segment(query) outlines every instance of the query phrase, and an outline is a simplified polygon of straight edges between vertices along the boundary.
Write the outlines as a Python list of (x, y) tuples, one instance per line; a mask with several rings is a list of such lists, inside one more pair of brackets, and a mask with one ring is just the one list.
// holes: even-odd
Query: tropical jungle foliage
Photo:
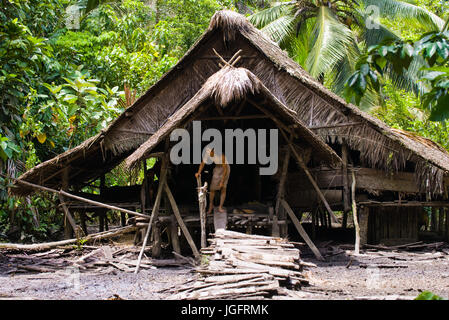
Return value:
[[(449, 149), (447, 122), (449, 115), (448, 103), (449, 73), (447, 66), (449, 52), (446, 23), (449, 4), (442, 0), (397, 1), (393, 0), (298, 0), (292, 1), (238, 0), (0, 0), (0, 160), (0, 173), (14, 176), (78, 144), (101, 130), (126, 107), (124, 98), (125, 92), (133, 92), (138, 96), (159, 79), (187, 50), (207, 27), (214, 12), (224, 8), (239, 11), (289, 53), (291, 57), (331, 90), (377, 116), (392, 126), (412, 131), (433, 139)], [(51, 195), (37, 195), (23, 199), (10, 198), (7, 193), (9, 180), (0, 175), (0, 240), (31, 241), (57, 236), (61, 226), (60, 215), (56, 214), (55, 202)], [(122, 184), (124, 179), (111, 174), (109, 184)]]

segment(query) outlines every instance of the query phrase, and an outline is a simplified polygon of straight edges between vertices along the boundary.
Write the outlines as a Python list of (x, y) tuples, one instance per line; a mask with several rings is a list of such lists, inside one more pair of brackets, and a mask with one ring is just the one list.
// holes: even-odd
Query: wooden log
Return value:
[(304, 229), (299, 221), (293, 211), (285, 200), (282, 200), (281, 203), (284, 207), (294, 224), (297, 230), (301, 236), (310, 248), (318, 260), (324, 261), (324, 259), (321, 254), (320, 252), (311, 240)]
[(166, 182), (163, 186), (167, 195), (173, 211), (179, 225), (182, 231), (190, 246), (195, 257), (198, 259), (200, 258), (200, 254), (183, 220), (182, 219), (179, 209), (169, 187), (168, 186)]
[(134, 226), (128, 226), (116, 229), (99, 233), (91, 234), (85, 237), (78, 239), (70, 239), (59, 241), (46, 243), (36, 244), (20, 244), (4, 243), (0, 243), (0, 249), (9, 249), (24, 250), (39, 251), (48, 250), (56, 247), (74, 244), (80, 241), (88, 241), (106, 239), (115, 237), (124, 234), (134, 232), (137, 228)]

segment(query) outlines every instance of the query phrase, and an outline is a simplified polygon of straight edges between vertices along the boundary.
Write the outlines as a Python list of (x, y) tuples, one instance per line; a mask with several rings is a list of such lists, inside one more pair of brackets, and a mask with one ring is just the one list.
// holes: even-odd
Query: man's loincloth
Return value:
[[(224, 166), (222, 165), (216, 165), (213, 170), (213, 176), (211, 182), (210, 190), (220, 190), (220, 184), (223, 178), (224, 172)], [(223, 188), (226, 188), (229, 179), (230, 173), (230, 167), (231, 166), (227, 165), (227, 172), (223, 182)]]

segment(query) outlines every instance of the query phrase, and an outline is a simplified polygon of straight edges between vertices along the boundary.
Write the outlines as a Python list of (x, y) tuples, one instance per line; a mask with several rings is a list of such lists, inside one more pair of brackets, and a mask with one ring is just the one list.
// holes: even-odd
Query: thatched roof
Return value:
[(329, 164), (333, 165), (341, 163), (341, 160), (332, 149), (310, 130), (296, 117), (296, 113), (292, 111), (280, 102), (263, 84), (257, 77), (248, 70), (243, 68), (235, 68), (230, 66), (226, 66), (215, 74), (210, 77), (196, 95), (167, 120), (164, 125), (132, 154), (125, 160), (126, 166), (131, 168), (139, 165), (141, 160), (146, 158), (157, 144), (158, 145), (173, 130), (179, 127), (183, 127), (184, 122), (188, 120), (192, 120), (191, 116), (203, 104), (210, 102), (222, 108), (226, 108), (231, 103), (238, 104), (243, 100), (250, 97), (255, 100), (261, 101), (270, 114), (282, 121), (284, 125), (291, 127), (302, 141), (307, 143), (309, 147), (313, 149), (314, 156)]
[(356, 106), (349, 104), (326, 88), (307, 73), (282, 50), (259, 30), (250, 24), (244, 16), (231, 11), (219, 11), (212, 18), (208, 29), (177, 64), (131, 106), (101, 133), (90, 140), (90, 144), (84, 144), (54, 159), (47, 161), (21, 176), (20, 179), (38, 183), (45, 177), (55, 175), (50, 179), (45, 180), (46, 185), (56, 187), (60, 186), (60, 177), (56, 174), (58, 169), (55, 165), (71, 165), (74, 160), (78, 161), (76, 175), (70, 178), (73, 183), (80, 184), (100, 176), (104, 171), (117, 164), (141, 145), (198, 92), (208, 78), (220, 70), (213, 48), (226, 58), (232, 56), (238, 49), (242, 49), (242, 58), (236, 66), (250, 70), (281, 103), (296, 112), (297, 118), (310, 127), (325, 126), (348, 123), (358, 123), (358, 125), (316, 129), (316, 133), (325, 141), (336, 142), (346, 142), (352, 149), (360, 151), (361, 160), (366, 166), (388, 170), (398, 171), (404, 169), (409, 161), (416, 164), (416, 181), (421, 183), (424, 191), (442, 193), (442, 176), (449, 171), (449, 154), (443, 149), (397, 132), (378, 119), (360, 110)]

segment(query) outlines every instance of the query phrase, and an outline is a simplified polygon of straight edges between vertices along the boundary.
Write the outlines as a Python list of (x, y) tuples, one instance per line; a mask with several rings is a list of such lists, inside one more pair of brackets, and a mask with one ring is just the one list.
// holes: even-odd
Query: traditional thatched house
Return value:
[[(106, 129), (77, 147), (39, 165), (22, 175), (19, 179), (50, 187), (77, 190), (102, 176), (125, 160), (126, 165), (135, 166), (144, 159), (167, 151), (161, 142), (174, 127), (186, 125), (194, 118), (207, 99), (210, 105), (224, 105), (215, 100), (215, 104), (209, 101), (217, 96), (235, 105), (227, 110), (235, 114), (226, 114), (226, 109), (215, 108), (216, 114), (202, 114), (203, 119), (226, 126), (239, 124), (250, 128), (251, 121), (266, 128), (268, 123), (284, 130), (295, 128), (295, 142), (311, 173), (298, 172), (294, 165), (285, 166), (288, 171), (285, 195), (287, 202), (298, 212), (312, 212), (313, 225), (331, 225), (325, 214), (319, 212), (350, 211), (353, 200), (359, 208), (362, 240), (374, 243), (389, 240), (411, 241), (418, 239), (418, 218), (432, 206), (432, 225), (448, 232), (449, 220), (446, 213), (449, 164), (449, 154), (435, 143), (406, 132), (393, 129), (338, 97), (309, 75), (272, 41), (268, 39), (242, 16), (234, 12), (222, 11), (215, 14), (207, 31), (177, 64)], [(277, 215), (281, 213), (275, 197), (266, 195), (260, 185), (269, 185), (265, 180), (248, 178), (251, 170), (242, 170), (242, 176), (258, 183), (245, 187), (256, 192), (241, 201), (270, 199)], [(257, 93), (263, 98), (259, 104), (250, 104), (248, 113), (238, 113), (237, 104), (248, 104), (247, 95), (256, 100)], [(251, 84), (250, 90), (233, 77), (239, 74), (246, 76)], [(25, 186), (20, 186), (12, 192), (23, 195), (33, 191)], [(220, 67), (232, 60), (237, 69)], [(282, 185), (282, 174), (278, 174), (273, 185)], [(196, 196), (193, 187), (190, 195), (184, 195), (190, 201)], [(182, 179), (181, 173), (175, 184), (181, 189)], [(340, 160), (336, 153), (342, 158), (342, 166), (335, 166)], [(260, 119), (245, 119), (245, 116), (256, 116)], [(183, 168), (191, 176), (193, 169)], [(238, 60), (234, 54), (240, 50)], [(269, 122), (264, 117), (276, 119)], [(235, 196), (242, 196), (241, 190)], [(269, 115), (260, 110), (270, 111)], [(319, 210), (322, 205), (327, 210)], [(281, 144), (287, 145), (284, 138)]]

